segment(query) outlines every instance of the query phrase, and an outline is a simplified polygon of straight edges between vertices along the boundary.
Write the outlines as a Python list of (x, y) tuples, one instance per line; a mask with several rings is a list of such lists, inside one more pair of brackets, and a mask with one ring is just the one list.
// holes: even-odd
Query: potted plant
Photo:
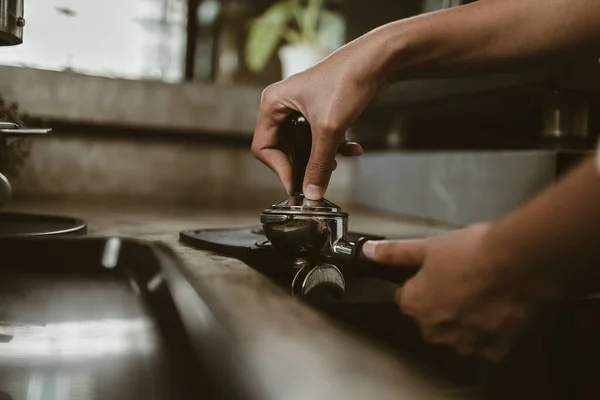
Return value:
[(324, 9), (322, 0), (281, 0), (270, 7), (260, 16), (251, 25), (245, 51), (247, 64), (252, 71), (259, 72), (263, 70), (279, 47), (279, 56), (282, 66), (282, 73), (284, 79), (311, 67), (326, 57), (333, 51), (343, 45), (345, 40), (345, 23), (339, 14)]

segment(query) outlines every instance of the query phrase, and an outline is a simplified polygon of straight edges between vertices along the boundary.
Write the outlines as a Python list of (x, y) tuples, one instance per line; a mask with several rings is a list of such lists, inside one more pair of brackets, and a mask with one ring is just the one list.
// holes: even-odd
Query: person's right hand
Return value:
[(529, 329), (553, 304), (566, 300), (567, 280), (556, 280), (553, 275), (519, 259), (512, 259), (514, 253), (493, 237), (493, 224), (479, 224), (442, 235), (424, 239), (368, 242), (364, 244), (363, 251), (366, 257), (375, 262), (395, 268), (420, 265), (420, 271), (402, 287), (397, 290), (396, 299), (402, 312), (416, 321), (425, 340), (433, 344), (448, 345), (463, 356), (479, 356), (498, 362), (505, 358), (525, 330)]
[(367, 35), (337, 51), (320, 63), (304, 72), (272, 85), (264, 90), (252, 146), (253, 155), (277, 173), (288, 193), (291, 193), (292, 181), (291, 165), (288, 158), (281, 150), (282, 146), (279, 129), (280, 124), (293, 111), (300, 112), (310, 123), (313, 135), (311, 156), (307, 168), (303, 188), (306, 198), (319, 201), (324, 195), (336, 163), (335, 158), (337, 153), (346, 156), (357, 156), (362, 154), (363, 150), (359, 144), (345, 141), (345, 134), (350, 125), (354, 121), (367, 105), (387, 84), (382, 68), (382, 57), (378, 57), (379, 50)]

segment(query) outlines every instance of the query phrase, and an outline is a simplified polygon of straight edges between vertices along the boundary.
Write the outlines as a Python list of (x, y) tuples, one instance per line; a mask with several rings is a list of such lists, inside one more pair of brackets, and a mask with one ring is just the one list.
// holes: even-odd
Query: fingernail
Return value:
[(362, 249), (363, 254), (368, 258), (374, 257), (376, 248), (376, 243), (372, 241), (368, 241), (363, 244)]
[(311, 184), (309, 184), (304, 191), (304, 195), (307, 199), (312, 200), (321, 200), (324, 194), (324, 189), (318, 186)]
[(355, 156), (361, 156), (363, 154), (363, 150), (362, 147), (354, 147), (352, 150), (352, 155)]

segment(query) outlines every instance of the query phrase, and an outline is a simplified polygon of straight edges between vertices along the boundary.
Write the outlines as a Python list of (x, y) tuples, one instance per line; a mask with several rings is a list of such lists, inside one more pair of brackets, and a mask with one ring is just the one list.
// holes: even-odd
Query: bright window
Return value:
[(183, 75), (185, 52), (186, 0), (25, 0), (25, 16), (26, 22), (24, 42), (21, 46), (0, 48), (0, 65), (14, 65), (45, 69), (60, 70), (71, 69), (80, 73), (135, 79), (157, 79), (169, 81), (179, 81)]

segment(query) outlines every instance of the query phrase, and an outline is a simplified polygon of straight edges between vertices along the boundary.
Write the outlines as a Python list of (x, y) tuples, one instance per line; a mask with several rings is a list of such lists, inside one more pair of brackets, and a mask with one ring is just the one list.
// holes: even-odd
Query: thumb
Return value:
[(394, 266), (408, 266), (423, 265), (426, 252), (426, 239), (414, 239), (412, 240), (405, 240), (369, 241), (364, 243), (362, 250), (364, 255), (372, 261), (380, 264)]

